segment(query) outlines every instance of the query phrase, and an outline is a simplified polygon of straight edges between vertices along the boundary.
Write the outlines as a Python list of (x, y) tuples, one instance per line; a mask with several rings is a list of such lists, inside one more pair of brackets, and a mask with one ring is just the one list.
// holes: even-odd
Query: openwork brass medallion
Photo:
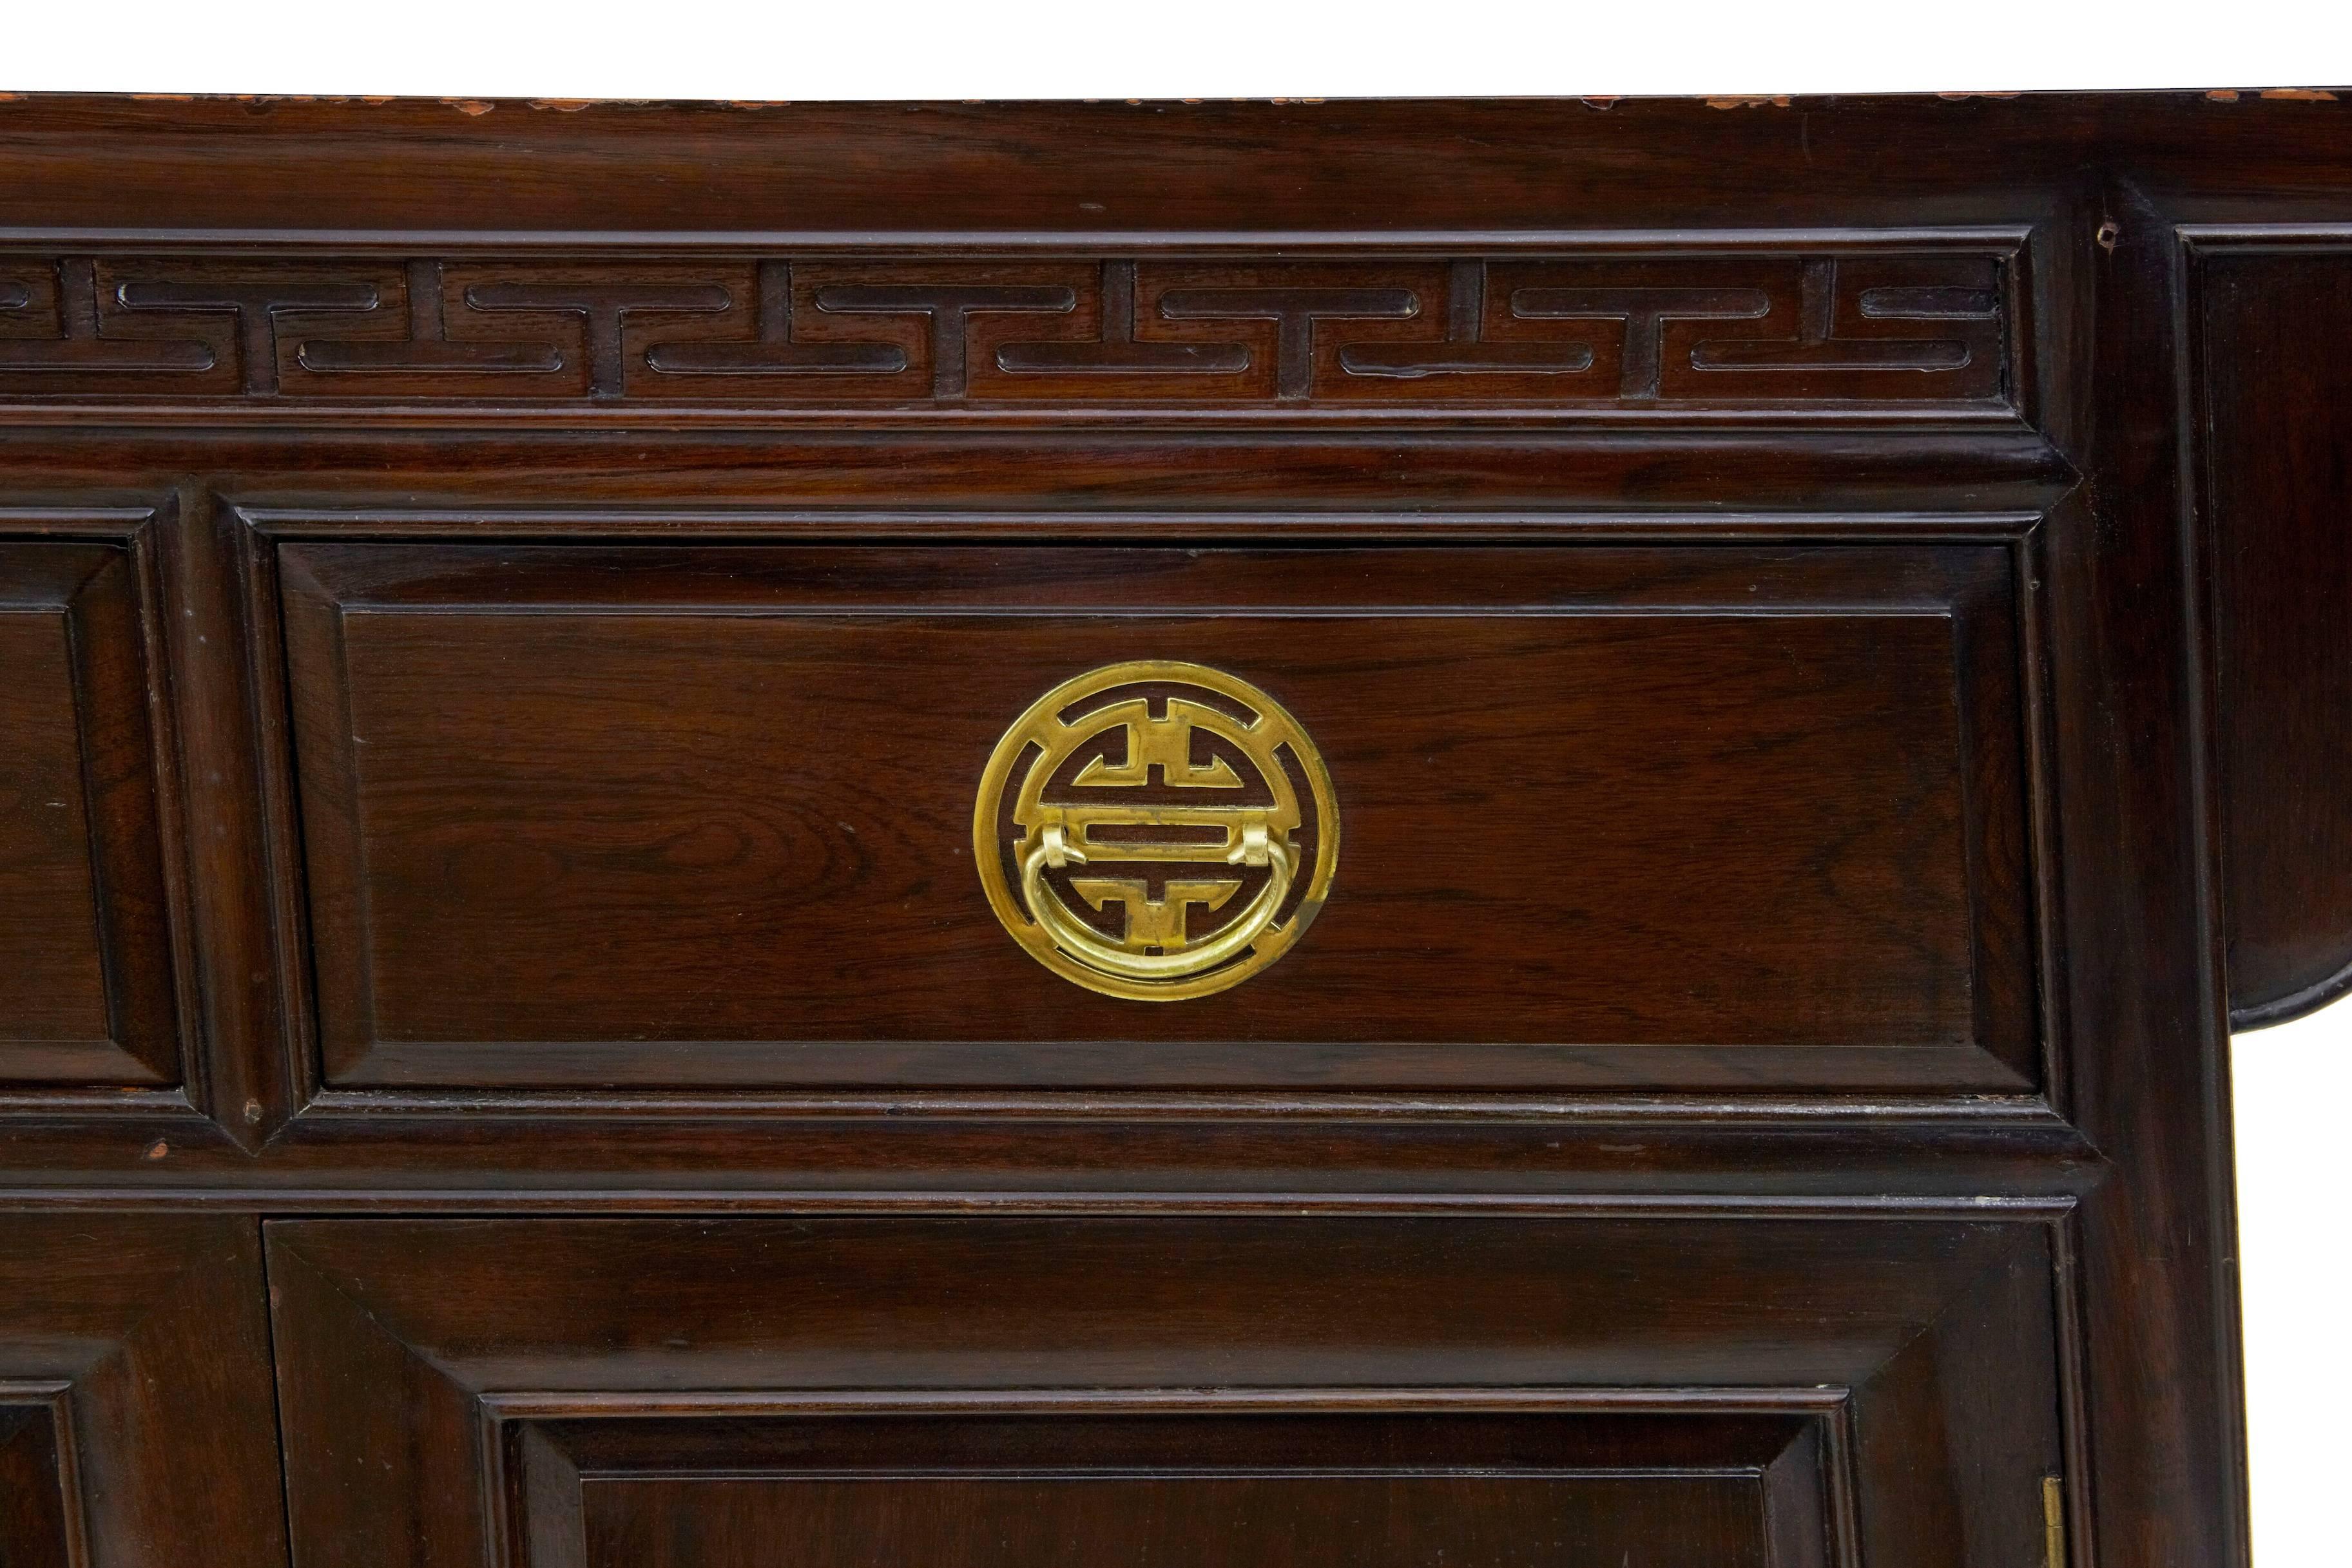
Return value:
[(975, 859), (992, 905), (1007, 928), (1036, 959), (1065, 977), (1101, 993), (1137, 999), (1174, 1000), (1218, 992), (1266, 967), (1296, 943), (1318, 912), (1331, 883), (1339, 833), (1336, 802), (1324, 762), (1297, 721), (1262, 691), (1229, 674), (1185, 661), (1136, 661), (1108, 665), (1055, 686), (1024, 713), (996, 746), (983, 776), (974, 814)]

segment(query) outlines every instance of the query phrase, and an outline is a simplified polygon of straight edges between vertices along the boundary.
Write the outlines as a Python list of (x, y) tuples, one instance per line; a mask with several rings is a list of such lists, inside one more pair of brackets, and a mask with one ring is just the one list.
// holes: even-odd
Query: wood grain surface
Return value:
[(468, 1563), (501, 1531), (519, 1533), (535, 1562), (754, 1561), (779, 1538), (824, 1558), (952, 1539), (1003, 1561), (1054, 1561), (1081, 1547), (1220, 1563), (1349, 1542), (1387, 1561), (1422, 1542), (1477, 1560), (1669, 1563), (1692, 1551), (1743, 1563), (1855, 1563), (1886, 1553), (1937, 1565), (2030, 1557), (2042, 1537), (2039, 1477), (2059, 1462), (2049, 1252), (2042, 1226), (1972, 1222), (1220, 1219), (1216, 1220), (286, 1222), (269, 1228), (297, 1561)]
[(0, 1543), (10, 1562), (59, 1568), (126, 1568), (160, 1563), (282, 1563), (286, 1548), (258, 1223), (248, 1216), (9, 1215), (0, 1218), (7, 1240), (0, 1250)]
[(160, 759), (149, 727), (151, 679), (134, 556), (121, 544), (0, 538), (0, 899), (12, 916), (0, 924), (0, 1082), (154, 1084), (178, 1082), (180, 1061), (157, 785)]
[[(332, 1084), (1110, 1083), (2021, 1087), (2035, 1071), (2015, 581), (2004, 549), (1252, 550), (442, 548), (291, 544), (279, 553), (326, 1082)], [(1233, 992), (1170, 1008), (1098, 998), (1039, 969), (997, 926), (969, 857), (974, 790), (995, 736), (1040, 692), (1124, 656), (1197, 659), (1267, 686), (1309, 729), (1333, 774), (1344, 831), (1339, 884), (1302, 950)]]

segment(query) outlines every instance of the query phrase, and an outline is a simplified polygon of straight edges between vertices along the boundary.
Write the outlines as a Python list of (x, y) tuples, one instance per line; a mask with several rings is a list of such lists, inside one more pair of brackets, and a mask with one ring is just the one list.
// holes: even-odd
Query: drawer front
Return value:
[[(513, 545), (282, 538), (274, 547), (322, 1079), (339, 1086), (1868, 1087), (2019, 1090), (2038, 1081), (2016, 553), (2009, 543), (1260, 549)], [(1011, 898), (1023, 831), (1009, 790), (992, 834), (982, 780), (1007, 730), (1063, 683), (1132, 660), (1197, 665), (1288, 718), (1328, 789), (1269, 751), (1252, 789), (1289, 768), (1298, 881), (1329, 880), (1310, 930), (1292, 898), (1278, 957), (1210, 992), (1167, 1003), (1108, 994), (1039, 962)], [(1102, 842), (1088, 867), (1040, 873), (1108, 945), (1147, 950), (1121, 883), (1241, 907), (1269, 873), (1107, 864)], [(1143, 767), (1169, 694), (1141, 687), (1134, 740), (1100, 742), (1094, 761)], [(1193, 735), (1181, 765), (1251, 772), (1246, 746)], [(1133, 798), (1191, 800), (1155, 761)]]
[(134, 551), (121, 543), (0, 539), (0, 1085), (153, 1085), (178, 1082), (180, 1071), (150, 714), (144, 612)]
[(2042, 1225), (1932, 1221), (1220, 1219), (279, 1222), (268, 1228), (297, 1564), (477, 1564), (495, 1541), (525, 1563), (747, 1568), (782, 1553), (823, 1567), (947, 1560), (1010, 1568), (1109, 1563), (1511, 1565), (1540, 1561), (1583, 1568), (2032, 1563), (2044, 1560), (2043, 1481), (2060, 1460), (2050, 1252)]

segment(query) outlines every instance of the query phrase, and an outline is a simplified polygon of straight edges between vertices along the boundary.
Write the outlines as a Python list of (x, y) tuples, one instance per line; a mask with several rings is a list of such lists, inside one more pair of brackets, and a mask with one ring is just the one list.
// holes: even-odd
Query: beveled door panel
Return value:
[(527, 1564), (856, 1564), (956, 1557), (982, 1565), (1115, 1562), (1520, 1564), (1977, 1565), (2038, 1563), (2051, 1521), (2045, 1486), (2061, 1473), (2052, 1254), (2041, 1223), (1880, 1219), (1222, 1218), (274, 1222), (269, 1242), (297, 1564), (477, 1564), (488, 1547)]
[(205, 1563), (268, 1568), (287, 1557), (257, 1219), (247, 1217), (0, 1212), (0, 1561), (14, 1568), (132, 1568)]
[(128, 540), (0, 538), (0, 1084), (158, 1085), (181, 1078), (150, 703), (150, 676), (139, 559)]
[[(506, 545), (280, 538), (265, 560), (279, 596), (323, 1079), (329, 1085), (1223, 1085), (2030, 1088), (2038, 1079), (2016, 552), (2009, 541), (1789, 546), (1591, 544), (1430, 549)], [(1058, 683), (1123, 658), (1189, 660), (1261, 690), (1301, 725), (1329, 768), (1341, 848), (1320, 917), (1276, 964), (1218, 993), (1160, 1006), (1096, 994), (1036, 964), (997, 922), (973, 864), (975, 797), (997, 737)]]

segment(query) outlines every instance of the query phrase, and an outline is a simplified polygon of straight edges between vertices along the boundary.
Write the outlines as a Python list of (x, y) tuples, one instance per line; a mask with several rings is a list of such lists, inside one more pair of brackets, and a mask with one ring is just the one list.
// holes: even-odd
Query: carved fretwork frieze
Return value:
[(262, 408), (438, 404), (487, 408), (586, 404), (722, 409), (982, 410), (1122, 407), (1227, 410), (1705, 411), (2005, 413), (2023, 382), (2014, 246), (1971, 237), (1886, 246), (1384, 256), (1341, 251), (1303, 256), (813, 255), (805, 256), (135, 255), (0, 252), (0, 402), (220, 403)]

